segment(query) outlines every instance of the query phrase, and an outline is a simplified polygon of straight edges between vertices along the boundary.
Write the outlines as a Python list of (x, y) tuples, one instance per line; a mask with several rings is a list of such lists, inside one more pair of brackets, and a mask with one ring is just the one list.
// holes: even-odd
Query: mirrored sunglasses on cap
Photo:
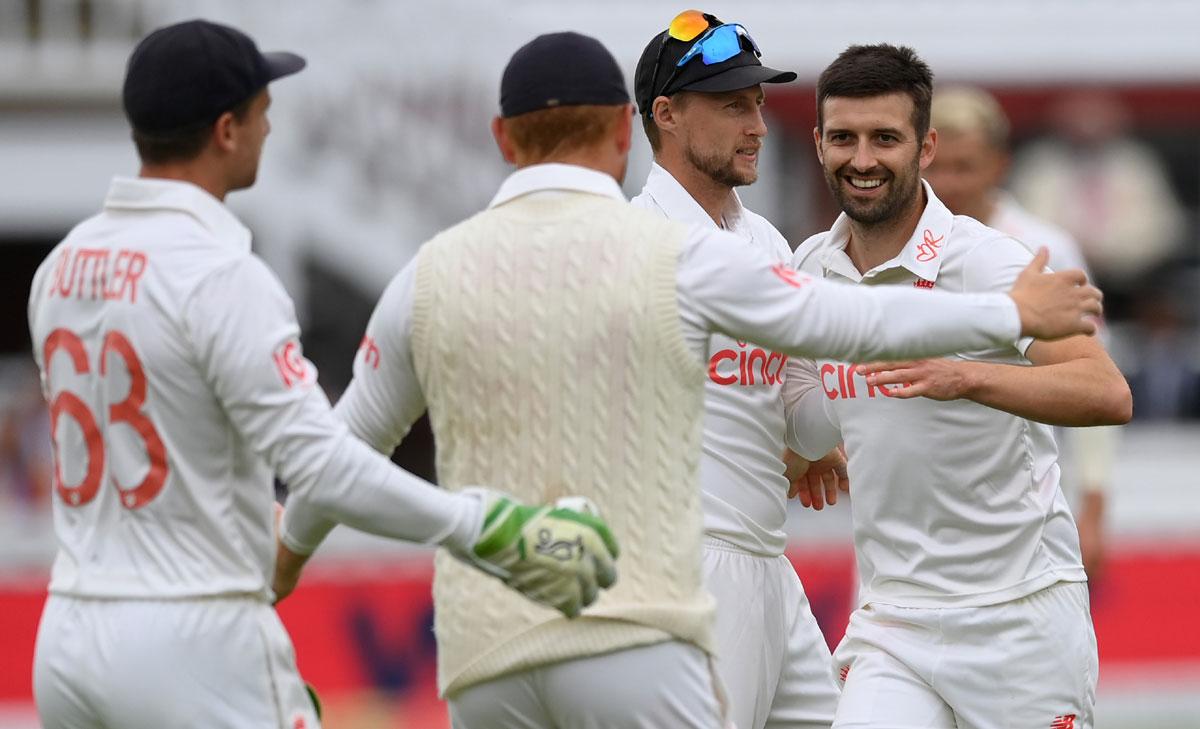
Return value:
[(725, 62), (745, 50), (753, 52), (757, 57), (761, 57), (760, 48), (741, 24), (722, 24), (710, 28), (710, 21), (715, 22), (715, 17), (696, 10), (687, 10), (676, 16), (672, 21), (662, 39), (651, 78), (651, 93), (654, 91), (664, 49), (669, 37), (686, 43), (697, 39), (684, 55), (677, 61), (674, 68), (655, 96), (662, 95), (668, 90), (684, 66), (699, 55), (705, 65), (713, 65)]

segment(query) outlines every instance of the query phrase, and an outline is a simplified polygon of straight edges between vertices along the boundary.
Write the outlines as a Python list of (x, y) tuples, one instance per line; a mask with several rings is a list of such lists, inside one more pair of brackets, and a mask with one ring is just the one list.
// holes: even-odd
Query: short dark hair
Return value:
[[(648, 113), (640, 114), (644, 131), (653, 153), (657, 154), (661, 149), (661, 135), (655, 118)], [(668, 97), (674, 108), (679, 109), (688, 103), (692, 94), (701, 92), (678, 91)]]
[[(142, 163), (155, 164), (185, 161), (195, 158), (206, 147), (216, 119), (198, 124), (193, 124), (177, 129), (164, 132), (146, 132), (134, 128), (131, 135)], [(256, 93), (228, 110), (240, 121), (244, 121), (254, 99), (259, 95)]]
[(820, 75), (817, 85), (817, 111), (818, 127), (823, 129), (823, 103), (829, 97), (863, 98), (899, 92), (908, 94), (914, 103), (913, 123), (918, 139), (923, 139), (930, 127), (933, 74), (930, 68), (910, 47), (885, 44), (851, 46), (841, 53)]
[(661, 146), (661, 137), (656, 122), (653, 118), (646, 115), (640, 115), (644, 131), (653, 153), (659, 153)]

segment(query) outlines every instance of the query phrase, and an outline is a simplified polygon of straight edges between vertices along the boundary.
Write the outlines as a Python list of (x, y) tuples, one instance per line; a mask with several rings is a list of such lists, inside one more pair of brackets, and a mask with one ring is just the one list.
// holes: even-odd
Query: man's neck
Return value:
[(625, 172), (626, 160), (622, 155), (610, 153), (607, 149), (589, 148), (573, 150), (565, 153), (558, 153), (536, 161), (526, 160), (519, 160), (516, 167), (520, 169), (537, 164), (563, 164), (581, 167), (605, 174), (613, 178), (619, 185), (623, 183)]
[(138, 177), (153, 179), (167, 179), (188, 182), (202, 188), (217, 199), (223, 201), (229, 190), (223, 180), (203, 166), (184, 163), (171, 163), (155, 164), (143, 163)]
[(718, 227), (724, 227), (723, 213), (728, 209), (733, 197), (733, 188), (715, 181), (708, 175), (700, 171), (682, 159), (677, 160), (662, 156), (655, 159), (656, 163), (669, 172), (674, 178), (705, 211)]
[(921, 186), (919, 194), (903, 212), (894, 218), (874, 224), (862, 224), (850, 218), (850, 239), (845, 251), (859, 272), (865, 273), (879, 265), (896, 257), (903, 249), (915, 230), (927, 203), (924, 188)]

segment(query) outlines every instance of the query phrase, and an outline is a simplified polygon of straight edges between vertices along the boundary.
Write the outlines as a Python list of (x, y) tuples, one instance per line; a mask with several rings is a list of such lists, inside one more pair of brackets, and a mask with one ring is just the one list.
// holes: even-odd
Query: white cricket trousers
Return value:
[(292, 644), (272, 605), (250, 597), (207, 598), (184, 600), (130, 600), (84, 599), (51, 595), (45, 604), (38, 632), (34, 665), (34, 694), (43, 729), (319, 729), (320, 725), (296, 667)]
[(724, 709), (709, 655), (694, 645), (679, 641), (668, 641), (538, 667), (468, 687), (448, 698), (453, 729), (724, 729)]
[(1059, 583), (1023, 598), (991, 606), (963, 608), (903, 608), (879, 604), (867, 605), (853, 612), (845, 637), (834, 653), (835, 667), (844, 683), (834, 727), (842, 729), (1092, 729), (1098, 661), (1086, 583)]
[(827, 643), (815, 619), (796, 571), (785, 556), (765, 556), (749, 553), (728, 542), (710, 536), (705, 540), (702, 562), (706, 586), (716, 599), (716, 668), (729, 697), (731, 722), (739, 729), (828, 729), (832, 722), (838, 699)]

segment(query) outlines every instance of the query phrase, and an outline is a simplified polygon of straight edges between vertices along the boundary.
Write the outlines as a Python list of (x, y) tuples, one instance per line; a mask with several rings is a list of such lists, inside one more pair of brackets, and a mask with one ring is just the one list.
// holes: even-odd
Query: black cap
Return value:
[(123, 91), (124, 110), (132, 126), (143, 133), (169, 132), (212, 121), (222, 114), (255, 94), (273, 80), (299, 71), (306, 65), (303, 57), (287, 52), (261, 53), (252, 39), (237, 29), (203, 20), (192, 20), (157, 29), (140, 41), (128, 60)]
[(501, 117), (511, 117), (548, 108), (584, 105), (621, 105), (630, 101), (621, 70), (611, 53), (596, 39), (574, 32), (560, 32), (539, 36), (516, 51), (505, 68), (501, 79), (500, 96)]
[[(755, 52), (743, 44), (741, 52), (724, 62), (706, 66), (699, 56), (690, 60), (671, 78), (677, 63), (697, 41), (704, 37), (704, 33), (689, 41), (682, 41), (668, 36), (668, 31), (664, 30), (653, 37), (643, 51), (636, 67), (634, 87), (639, 110), (642, 115), (648, 115), (654, 100), (659, 96), (669, 96), (681, 91), (718, 92), (733, 91), (750, 87), (763, 83), (786, 83), (798, 78), (795, 72), (779, 70), (763, 66)], [(711, 15), (705, 14), (710, 28), (722, 25), (722, 21)]]

